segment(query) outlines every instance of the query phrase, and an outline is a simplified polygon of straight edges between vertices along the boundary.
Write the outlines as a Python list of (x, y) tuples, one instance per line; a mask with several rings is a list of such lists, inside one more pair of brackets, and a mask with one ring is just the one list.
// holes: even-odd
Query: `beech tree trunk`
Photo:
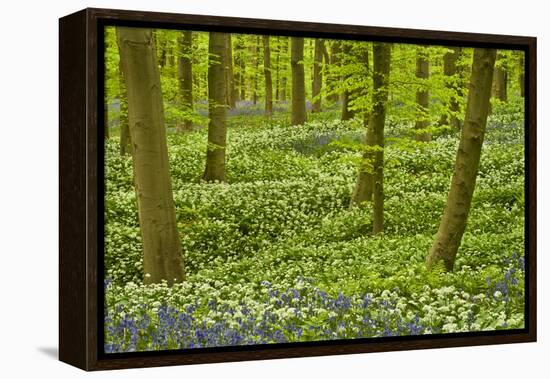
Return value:
[(424, 45), (417, 47), (416, 68), (416, 78), (420, 80), (420, 84), (416, 92), (416, 102), (417, 108), (416, 112), (415, 133), (415, 140), (426, 142), (431, 140), (431, 134), (425, 130), (429, 127), (429, 91), (426, 83), (429, 78), (429, 59), (427, 49)]
[[(286, 67), (286, 65), (282, 66), (285, 67), (282, 71), (281, 76), (281, 88), (280, 88), (278, 100), (285, 102), (287, 99), (287, 85), (288, 71)], [(286, 56), (288, 52), (288, 38), (284, 37), (283, 36), (284, 40), (282, 47), (282, 53)]]
[[(351, 91), (344, 87), (342, 94), (342, 98), (341, 119), (342, 121), (349, 120), (355, 117), (355, 111), (350, 109), (349, 108), (351, 101)], [(351, 53), (351, 48), (348, 43), (344, 43), (342, 50), (344, 57), (349, 57)], [(344, 81), (348, 81), (350, 76), (348, 74), (344, 79)]]
[(340, 63), (340, 56), (341, 52), (340, 41), (333, 41), (331, 45), (329, 60), (329, 68), (330, 66), (329, 74), (327, 77), (327, 86), (332, 92), (328, 97), (328, 101), (335, 102), (339, 101), (339, 93), (335, 91), (334, 92), (334, 88), (340, 84), (336, 83), (340, 80), (339, 76), (333, 71), (338, 70)]
[(227, 42), (227, 36), (225, 33), (209, 32), (209, 39), (208, 78), (208, 103), (209, 113), (208, 140), (205, 171), (202, 179), (209, 182), (216, 181), (225, 182), (225, 161), (226, 139), (227, 132), (226, 125), (226, 78), (224, 65)]
[(158, 283), (165, 279), (169, 285), (184, 280), (183, 257), (176, 222), (175, 209), (171, 185), (166, 136), (164, 121), (163, 102), (157, 58), (151, 29), (137, 28), (117, 27), (117, 37), (122, 68), (127, 89), (128, 99), (129, 125), (132, 143), (134, 178), (143, 248), (144, 283)]
[(226, 33), (226, 44), (224, 58), (224, 62), (226, 77), (226, 95), (227, 105), (232, 109), (236, 107), (236, 96), (235, 89), (233, 63), (232, 40), (231, 34)]
[[(356, 184), (350, 200), (350, 209), (354, 206), (360, 206), (364, 205), (366, 201), (371, 201), (372, 199), (374, 187), (374, 173), (373, 169), (374, 155), (374, 151), (368, 150), (364, 152), (359, 168)], [(363, 124), (366, 130), (365, 140), (364, 143), (371, 148), (374, 144), (374, 136), (372, 127), (369, 126), (370, 113), (365, 109), (363, 116)], [(362, 58), (365, 64), (366, 72), (370, 72), (369, 61), (369, 54), (367, 49)]]
[(432, 269), (437, 265), (442, 263), (446, 271), (452, 271), (457, 253), (466, 227), (476, 182), (489, 107), (496, 55), (496, 49), (475, 48), (464, 125), (462, 131), (447, 201), (436, 236), (427, 258), (427, 269)]
[(257, 85), (259, 60), (258, 58), (260, 42), (260, 36), (256, 37), (256, 42), (253, 47), (253, 53), (254, 69), (252, 83), (252, 96), (253, 104), (256, 105), (257, 103)]
[(313, 100), (312, 107), (312, 112), (321, 112), (321, 100), (320, 95), (322, 87), (322, 77), (323, 57), (324, 43), (322, 39), (315, 39), (314, 52), (313, 72), (312, 83), (312, 96)]
[(497, 58), (498, 62), (494, 69), (493, 90), (493, 96), (503, 102), (507, 102), (507, 68), (502, 60), (505, 57), (501, 54), (498, 54)]
[(372, 144), (375, 148), (374, 155), (373, 169), (374, 177), (373, 200), (373, 233), (375, 234), (383, 232), (384, 218), (384, 192), (383, 188), (384, 170), (384, 131), (388, 93), (391, 58), (391, 45), (387, 43), (374, 42), (373, 47), (373, 88), (372, 101), (373, 105), (372, 112), (370, 117), (369, 126), (372, 130)]
[(178, 72), (179, 86), (179, 90), (182, 102), (183, 109), (189, 114), (178, 127), (180, 132), (184, 132), (191, 131), (193, 126), (191, 118), (189, 117), (193, 110), (193, 87), (192, 54), (192, 31), (183, 31), (180, 37), (179, 46)]
[(304, 55), (304, 37), (291, 37), (291, 60), (292, 82), (292, 98), (291, 121), (291, 125), (300, 125), (305, 123), (307, 118), (306, 115), (305, 92), (305, 77), (303, 61)]
[(273, 113), (273, 101), (272, 96), (273, 90), (271, 70), (270, 55), (270, 45), (269, 36), (263, 36), (264, 63), (265, 92), (265, 113), (266, 117), (271, 117)]
[(242, 41), (243, 36), (240, 36), (238, 40), (239, 42), (239, 60), (238, 64), (239, 70), (239, 77), (240, 97), (239, 95), (240, 100), (246, 100), (246, 84), (245, 61), (244, 56), (245, 52), (243, 44), (243, 39)]
[(275, 67), (275, 92), (274, 97), (275, 101), (279, 100), (280, 82), (280, 55), (281, 49), (280, 38), (278, 35), (276, 46), (277, 46), (276, 50)]
[(450, 89), (453, 92), (447, 105), (448, 110), (443, 113), (439, 121), (439, 125), (447, 125), (456, 130), (460, 130), (461, 124), (456, 115), (460, 110), (460, 99), (462, 99), (463, 93), (463, 89), (461, 84), (460, 75), (457, 64), (462, 49), (459, 47), (450, 47), (450, 51), (446, 53), (443, 58), (443, 72), (446, 78), (446, 87)]

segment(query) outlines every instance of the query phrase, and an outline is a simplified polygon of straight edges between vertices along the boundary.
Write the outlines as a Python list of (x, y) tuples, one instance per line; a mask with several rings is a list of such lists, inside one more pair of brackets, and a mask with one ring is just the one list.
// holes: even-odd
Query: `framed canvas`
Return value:
[(86, 370), (95, 370), (525, 342), (536, 341), (536, 38), (526, 37), (100, 9), (86, 9), (60, 19), (60, 243), (59, 360)]

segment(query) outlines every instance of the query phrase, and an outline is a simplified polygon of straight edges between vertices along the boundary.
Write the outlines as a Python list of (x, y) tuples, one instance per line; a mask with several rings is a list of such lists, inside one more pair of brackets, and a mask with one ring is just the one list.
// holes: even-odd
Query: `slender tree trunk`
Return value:
[[(282, 73), (281, 83), (281, 87), (279, 95), (279, 100), (284, 102), (287, 101), (287, 86), (288, 70), (285, 66), (285, 68)], [(284, 42), (282, 46), (282, 51), (285, 55), (286, 56), (288, 52), (288, 38), (284, 37)]]
[(370, 149), (375, 145), (375, 140), (374, 131), (368, 120), (371, 116), (366, 114), (364, 116), (364, 124), (366, 127), (365, 144), (369, 146), (369, 150), (365, 151), (360, 164), (356, 182), (350, 201), (350, 209), (356, 206), (360, 207), (366, 204), (364, 203), (372, 200), (374, 188), (374, 168), (373, 166), (375, 158), (375, 151)]
[(292, 81), (292, 100), (291, 121), (291, 125), (300, 125), (305, 123), (307, 118), (306, 114), (305, 93), (305, 77), (303, 61), (304, 55), (304, 41), (303, 37), (291, 37), (291, 59)]
[(320, 38), (315, 39), (314, 52), (313, 74), (312, 83), (312, 95), (313, 101), (312, 108), (312, 112), (321, 112), (321, 100), (320, 95), (322, 87), (322, 77), (323, 57), (324, 41)]
[(341, 41), (332, 41), (330, 49), (330, 59), (329, 68), (330, 66), (329, 74), (327, 77), (327, 87), (330, 88), (331, 93), (328, 97), (328, 100), (335, 103), (339, 100), (341, 95), (340, 91), (335, 91), (336, 87), (340, 86), (340, 75), (335, 72), (340, 69)]
[(259, 58), (258, 60), (260, 41), (260, 36), (256, 37), (256, 42), (253, 49), (254, 65), (253, 81), (252, 85), (253, 87), (252, 91), (253, 97), (253, 104), (256, 105), (257, 103), (257, 98), (258, 76)]
[(330, 59), (329, 68), (330, 66), (329, 74), (327, 77), (327, 86), (332, 92), (328, 97), (329, 101), (336, 102), (340, 100), (341, 91), (334, 91), (335, 87), (337, 87), (341, 84), (338, 83), (341, 79), (339, 74), (335, 73), (335, 71), (339, 70), (340, 65), (341, 43), (340, 41), (333, 41), (331, 46)]
[(120, 133), (120, 155), (124, 156), (131, 152), (131, 144), (129, 127), (128, 122), (128, 113), (127, 92), (125, 83), (122, 71), (122, 64), (119, 60), (119, 91), (120, 113), (119, 119)]
[(280, 53), (281, 47), (280, 42), (280, 38), (278, 35), (277, 40), (276, 48), (275, 69), (275, 93), (274, 97), (275, 101), (279, 100), (280, 84)]
[(169, 285), (184, 280), (183, 257), (176, 222), (175, 209), (171, 185), (160, 78), (155, 48), (151, 29), (118, 27), (117, 34), (120, 57), (128, 95), (129, 124), (132, 143), (135, 188), (138, 205), (138, 211), (143, 247), (144, 283), (158, 283), (165, 279)]
[(240, 96), (240, 100), (246, 100), (246, 83), (245, 60), (245, 56), (244, 58), (245, 50), (243, 44), (243, 39), (242, 41), (243, 36), (239, 36), (239, 47), (240, 45), (239, 54), (239, 70), (240, 74), (239, 76)]
[(525, 98), (525, 53), (522, 51), (519, 52), (520, 57), (519, 66), (519, 78), (518, 76), (520, 91), (520, 96)]
[(426, 83), (429, 78), (429, 59), (426, 46), (417, 46), (416, 71), (416, 77), (421, 82), (416, 92), (416, 100), (417, 110), (415, 126), (415, 136), (416, 140), (426, 142), (431, 140), (431, 134), (425, 130), (429, 127), (429, 92)]
[(226, 36), (226, 49), (224, 57), (224, 62), (226, 77), (226, 89), (227, 93), (226, 95), (227, 105), (232, 109), (236, 107), (236, 99), (234, 78), (233, 63), (232, 40), (231, 34), (227, 33)]
[(456, 130), (460, 130), (461, 124), (456, 115), (460, 110), (460, 99), (462, 98), (463, 94), (460, 78), (456, 78), (460, 75), (457, 65), (458, 60), (461, 54), (461, 47), (451, 47), (449, 52), (445, 53), (444, 57), (443, 72), (446, 79), (446, 87), (452, 91), (451, 96), (447, 105), (447, 110), (442, 115), (439, 121), (439, 125), (447, 125)]
[(465, 120), (457, 153), (454, 170), (447, 201), (439, 227), (438, 231), (427, 258), (427, 269), (432, 269), (441, 262), (447, 271), (452, 271), (457, 253), (460, 246), (462, 237), (466, 227), (477, 176), (488, 113), (496, 54), (496, 49), (475, 48), (466, 111)]
[[(349, 120), (355, 117), (355, 110), (349, 109), (351, 101), (351, 91), (344, 87), (342, 94), (342, 98), (341, 119), (342, 121)], [(344, 57), (349, 57), (351, 53), (351, 47), (348, 43), (344, 43), (342, 50)], [(350, 75), (346, 75), (344, 79), (345, 82), (349, 81)], [(343, 62), (344, 65), (348, 62)]]
[(162, 33), (162, 30), (158, 30), (154, 32), (156, 35), (156, 41), (155, 43), (157, 47), (158, 45), (158, 54), (159, 58), (158, 63), (162, 71), (166, 65), (166, 39), (162, 37), (161, 37), (160, 33)]
[(183, 31), (180, 37), (179, 46), (178, 72), (179, 86), (179, 90), (183, 108), (187, 114), (182, 124), (178, 125), (179, 132), (184, 132), (191, 131), (193, 127), (191, 118), (190, 117), (193, 110), (193, 80), (192, 57), (192, 41), (193, 37), (191, 31)]
[(273, 113), (273, 102), (272, 95), (273, 91), (271, 70), (270, 55), (270, 45), (269, 36), (263, 36), (264, 63), (265, 90), (265, 113), (266, 117), (271, 117)]
[[(374, 178), (373, 163), (375, 158), (374, 151), (369, 149), (364, 152), (359, 168), (356, 184), (350, 200), (350, 208), (363, 205), (367, 201), (371, 201), (372, 199), (374, 188)], [(363, 114), (363, 124), (366, 130), (365, 141), (365, 145), (371, 147), (375, 145), (373, 129), (369, 124), (370, 114), (366, 109)], [(367, 73), (370, 72), (368, 50), (366, 50), (363, 59)]]
[(234, 85), (235, 101), (235, 105), (240, 100), (241, 84), (241, 52), (240, 54), (241, 48), (240, 40), (239, 36), (235, 36), (235, 48), (233, 52), (234, 60)]
[(322, 54), (325, 67), (326, 65), (327, 67), (330, 63), (330, 56), (328, 51), (327, 44), (322, 41), (323, 42), (322, 47)]
[(373, 201), (373, 233), (375, 234), (383, 232), (384, 216), (384, 192), (383, 188), (384, 170), (384, 130), (388, 95), (389, 79), (391, 59), (391, 45), (387, 43), (374, 42), (373, 47), (373, 89), (372, 100), (373, 106), (369, 125), (372, 129), (372, 140), (374, 148), (374, 159), (373, 166), (374, 178)]
[(495, 67), (494, 71), (493, 88), (493, 96), (499, 100), (503, 102), (507, 102), (507, 69), (503, 61), (504, 56), (499, 53), (497, 57), (498, 63)]
[(202, 179), (210, 182), (215, 181), (225, 182), (225, 161), (226, 139), (227, 132), (226, 125), (226, 78), (224, 66), (227, 42), (227, 36), (225, 33), (209, 32), (208, 84), (209, 123), (208, 130), (208, 141), (205, 172)]

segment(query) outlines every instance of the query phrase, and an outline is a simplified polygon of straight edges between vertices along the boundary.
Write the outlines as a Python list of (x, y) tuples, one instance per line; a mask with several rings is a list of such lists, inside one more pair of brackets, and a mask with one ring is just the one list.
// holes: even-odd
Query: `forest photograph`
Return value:
[(437, 335), (524, 329), (525, 325), (525, 60), (523, 51), (477, 47), (198, 31), (104, 26), (104, 152), (103, 341), (105, 354), (234, 346)]

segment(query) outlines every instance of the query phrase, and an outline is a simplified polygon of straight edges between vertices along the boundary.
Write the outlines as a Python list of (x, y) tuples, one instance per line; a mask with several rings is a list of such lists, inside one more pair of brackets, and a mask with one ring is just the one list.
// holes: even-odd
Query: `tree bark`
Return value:
[(239, 67), (239, 73), (238, 80), (240, 91), (239, 99), (244, 101), (246, 98), (246, 86), (245, 63), (245, 57), (244, 59), (245, 50), (243, 44), (243, 36), (239, 36), (237, 41), (238, 43), (238, 63), (235, 64)]
[(329, 74), (327, 77), (327, 87), (333, 92), (328, 96), (328, 100), (334, 103), (339, 101), (339, 92), (334, 91), (334, 87), (340, 85), (337, 83), (340, 79), (339, 75), (335, 74), (334, 71), (338, 69), (340, 65), (341, 43), (340, 41), (333, 41), (331, 46), (329, 60)]
[(233, 61), (232, 42), (232, 38), (230, 33), (226, 33), (226, 50), (224, 56), (224, 62), (226, 77), (226, 89), (227, 93), (226, 95), (227, 105), (233, 110), (236, 106), (236, 98), (234, 78)]
[(503, 61), (504, 55), (498, 53), (497, 59), (497, 63), (494, 70), (493, 89), (493, 96), (499, 100), (503, 102), (507, 102), (507, 68)]
[[(366, 201), (371, 201), (372, 199), (374, 188), (374, 173), (373, 169), (374, 155), (374, 151), (369, 149), (364, 152), (359, 168), (356, 184), (350, 200), (350, 209), (354, 206), (360, 206), (364, 205)], [(374, 137), (373, 130), (369, 123), (370, 113), (365, 109), (363, 116), (363, 124), (366, 130), (365, 140), (364, 142), (366, 146), (371, 147), (374, 145)], [(362, 57), (367, 73), (370, 72), (369, 61), (369, 54), (367, 49)]]
[[(349, 120), (355, 117), (355, 111), (349, 108), (351, 100), (351, 91), (344, 87), (342, 94), (342, 98), (341, 119), (342, 121)], [(342, 49), (342, 53), (345, 58), (349, 57), (351, 53), (351, 47), (348, 43), (344, 43)], [(351, 75), (345, 75), (344, 82), (348, 81)], [(348, 62), (343, 62), (344, 65)]]
[[(281, 86), (279, 94), (279, 100), (285, 102), (287, 101), (287, 84), (288, 70), (285, 66), (285, 68), (282, 72), (281, 76)], [(288, 38), (284, 37), (284, 42), (282, 46), (282, 51), (285, 55), (286, 56), (288, 52)]]
[(178, 72), (179, 86), (179, 90), (183, 108), (187, 114), (182, 124), (178, 125), (178, 130), (181, 132), (186, 132), (191, 131), (193, 127), (191, 118), (189, 117), (193, 111), (193, 81), (192, 58), (192, 40), (193, 36), (191, 31), (183, 31), (180, 37), (179, 46)]
[(305, 123), (307, 118), (306, 114), (305, 93), (305, 77), (303, 61), (304, 55), (304, 37), (291, 37), (291, 59), (292, 81), (292, 100), (291, 121), (291, 125), (300, 125)]
[(475, 48), (466, 111), (465, 120), (457, 153), (454, 170), (447, 201), (436, 236), (427, 258), (427, 269), (432, 269), (441, 262), (446, 271), (452, 271), (457, 253), (465, 230), (475, 187), (488, 113), (496, 55), (496, 49)]
[(383, 232), (384, 216), (384, 192), (383, 188), (384, 170), (384, 130), (388, 95), (389, 79), (391, 59), (391, 45), (387, 43), (374, 42), (373, 47), (373, 89), (372, 100), (373, 106), (370, 118), (369, 125), (372, 129), (372, 145), (375, 147), (373, 167), (374, 177), (373, 202), (373, 233), (376, 234)]
[(260, 41), (260, 36), (256, 37), (256, 42), (253, 47), (253, 54), (254, 68), (252, 82), (252, 97), (253, 105), (257, 105), (257, 90), (258, 84), (257, 86), (258, 78), (258, 74), (259, 58), (258, 60)]
[(276, 46), (277, 46), (276, 50), (275, 67), (275, 92), (274, 97), (275, 101), (279, 100), (280, 82), (280, 54), (281, 50), (280, 37), (279, 35), (277, 38)]
[(320, 95), (322, 87), (322, 75), (323, 59), (324, 41), (320, 38), (315, 39), (314, 52), (313, 74), (312, 83), (312, 96), (313, 100), (312, 107), (312, 112), (321, 112), (321, 100)]
[(271, 70), (270, 55), (270, 45), (269, 36), (263, 36), (264, 63), (265, 90), (265, 113), (266, 117), (271, 117), (273, 113), (273, 100), (272, 96), (273, 90)]
[(171, 185), (166, 135), (164, 122), (163, 101), (157, 59), (151, 29), (118, 27), (117, 36), (123, 73), (127, 89), (128, 97), (129, 124), (132, 143), (134, 178), (143, 248), (144, 283), (158, 283), (165, 279), (169, 285), (184, 280), (183, 257), (176, 222), (175, 209)]
[(226, 78), (224, 65), (227, 42), (227, 36), (225, 33), (209, 32), (209, 39), (208, 78), (208, 101), (209, 113), (208, 140), (205, 171), (202, 179), (209, 182), (216, 181), (225, 182), (225, 161), (226, 139), (227, 132), (226, 125)]
[(426, 142), (431, 140), (431, 134), (425, 130), (429, 127), (429, 91), (426, 83), (429, 78), (429, 59), (427, 49), (428, 48), (424, 46), (417, 47), (416, 68), (416, 77), (421, 82), (416, 92), (416, 107), (417, 105), (415, 128), (415, 139), (418, 141)]
[(448, 110), (443, 113), (439, 121), (439, 126), (447, 125), (456, 130), (460, 130), (461, 126), (460, 120), (458, 119), (456, 115), (460, 110), (460, 99), (462, 99), (463, 93), (463, 89), (461, 83), (460, 73), (458, 69), (457, 63), (462, 51), (461, 47), (450, 47), (450, 51), (444, 54), (443, 72), (446, 79), (446, 87), (453, 92), (452, 93), (447, 106)]

